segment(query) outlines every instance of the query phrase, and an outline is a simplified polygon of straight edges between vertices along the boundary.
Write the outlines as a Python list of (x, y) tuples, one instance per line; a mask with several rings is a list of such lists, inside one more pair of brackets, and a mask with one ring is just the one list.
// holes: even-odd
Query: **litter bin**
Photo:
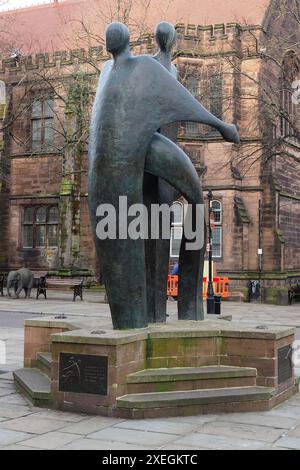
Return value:
[(221, 299), (222, 299), (221, 295), (215, 295), (214, 298), (214, 313), (217, 315), (221, 315)]
[(260, 298), (260, 282), (257, 280), (250, 280), (249, 283), (249, 302), (259, 302)]

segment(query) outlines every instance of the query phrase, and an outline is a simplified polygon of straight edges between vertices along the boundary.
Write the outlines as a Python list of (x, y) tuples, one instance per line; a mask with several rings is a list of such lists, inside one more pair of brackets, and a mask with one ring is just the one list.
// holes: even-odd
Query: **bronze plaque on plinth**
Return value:
[(280, 384), (292, 378), (293, 373), (292, 356), (292, 345), (288, 345), (279, 349), (278, 350), (278, 383)]
[(67, 392), (80, 393), (103, 395), (107, 395), (108, 369), (108, 358), (104, 356), (86, 355), (80, 354), (60, 353), (59, 364), (59, 391)]

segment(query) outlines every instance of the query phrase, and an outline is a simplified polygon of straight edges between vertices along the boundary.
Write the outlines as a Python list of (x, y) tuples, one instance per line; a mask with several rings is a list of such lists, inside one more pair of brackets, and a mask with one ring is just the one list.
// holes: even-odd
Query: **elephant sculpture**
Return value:
[(24, 289), (26, 298), (30, 298), (31, 290), (33, 286), (34, 278), (32, 271), (24, 267), (16, 271), (10, 271), (7, 278), (7, 293), (8, 297), (11, 297), (10, 290), (13, 286), (15, 295), (18, 299), (20, 292)]

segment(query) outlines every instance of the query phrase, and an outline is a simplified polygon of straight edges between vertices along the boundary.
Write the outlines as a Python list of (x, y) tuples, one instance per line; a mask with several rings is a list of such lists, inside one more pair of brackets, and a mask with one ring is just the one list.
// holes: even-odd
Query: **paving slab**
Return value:
[(0, 447), (0, 450), (21, 450), (19, 451), (26, 450), (32, 450), (30, 451), (37, 450), (41, 450), (41, 449), (30, 447), (29, 447), (22, 445), (15, 444), (7, 446), (4, 447)]
[(268, 415), (271, 416), (271, 415), (281, 417), (288, 417), (300, 420), (300, 406), (298, 407), (291, 405), (287, 405), (285, 404), (275, 408), (268, 412)]
[(76, 439), (78, 439), (78, 435), (74, 434), (70, 434), (54, 431), (25, 440), (19, 443), (26, 446), (38, 448), (38, 449), (53, 450), (68, 444)]
[[(287, 434), (288, 437), (295, 437), (300, 438), (300, 423), (299, 425), (294, 428), (295, 429), (290, 430)], [(298, 422), (299, 424), (299, 421)]]
[(208, 414), (206, 415), (195, 415), (191, 416), (173, 417), (170, 419), (174, 422), (177, 421), (181, 423), (185, 422), (186, 423), (194, 423), (199, 426), (200, 426), (205, 423), (210, 422), (216, 421), (218, 417), (222, 416), (223, 415)]
[(22, 395), (15, 393), (13, 393), (6, 396), (2, 397), (1, 398), (1, 404), (11, 404), (22, 405), (26, 406), (26, 405), (30, 404)]
[(201, 431), (206, 434), (210, 434), (220, 436), (225, 436), (233, 439), (238, 438), (258, 440), (268, 442), (274, 442), (285, 432), (281, 429), (275, 429), (267, 427), (231, 422), (226, 422), (225, 420), (211, 423), (204, 424)]
[(144, 446), (148, 446), (155, 447), (160, 445), (161, 446), (168, 443), (175, 438), (169, 434), (165, 434), (156, 432), (152, 432), (138, 431), (127, 429), (121, 429), (113, 427), (89, 434), (87, 437), (94, 439), (98, 439), (104, 441), (112, 441), (122, 443), (132, 444)]
[(285, 451), (289, 450), (289, 449), (282, 447), (276, 445), (276, 442), (275, 444), (271, 444), (267, 445), (260, 450), (279, 450), (283, 451), (283, 450)]
[(11, 404), (2, 404), (0, 401), (0, 417), (3, 418), (16, 418), (32, 414), (32, 409), (33, 408), (28, 405), (27, 406)]
[(1, 427), (8, 429), (19, 431), (26, 431), (30, 433), (39, 434), (44, 434), (58, 429), (63, 427), (67, 423), (60, 420), (50, 419), (48, 418), (36, 417), (35, 414), (31, 414), (31, 415), (23, 417), (10, 420), (3, 423)]
[(171, 445), (167, 445), (160, 448), (160, 450), (175, 450), (173, 451), (180, 450), (195, 450), (193, 451), (200, 450), (212, 450), (207, 448), (201, 447), (190, 446), (186, 445), (184, 446), (181, 444), (169, 444)]
[(0, 389), (16, 390), (15, 389), (13, 382), (6, 380), (0, 380)]
[(89, 416), (85, 414), (81, 413), (75, 413), (64, 411), (51, 410), (47, 410), (36, 412), (35, 413), (34, 410), (37, 408), (33, 408), (33, 412), (34, 412), (34, 416), (38, 418), (46, 418), (51, 419), (60, 420), (64, 421), (68, 423), (77, 423), (87, 419)]
[(95, 416), (96, 417), (91, 417), (84, 420), (78, 423), (70, 424), (64, 427), (59, 431), (64, 432), (70, 432), (74, 434), (85, 435), (91, 434), (93, 432), (99, 431), (106, 428), (110, 427), (115, 424), (121, 423), (123, 420), (116, 418), (111, 418), (107, 417)]
[(4, 388), (0, 388), (0, 397), (3, 397), (11, 394), (15, 392), (11, 389)]
[(231, 439), (228, 437), (221, 436), (217, 436), (201, 433), (195, 433), (182, 437), (173, 443), (175, 445), (179, 444), (183, 446), (187, 445), (195, 447), (204, 447), (209, 449), (222, 450), (256, 450), (260, 449), (264, 447), (266, 443), (262, 441), (256, 440), (250, 440), (237, 438)]
[(288, 400), (288, 405), (299, 406), (300, 406), (300, 396), (298, 393), (297, 395), (293, 397)]
[(270, 415), (266, 412), (264, 413), (243, 413), (223, 414), (216, 419), (219, 421), (223, 421), (229, 423), (238, 423), (249, 424), (259, 426), (269, 427), (277, 429), (288, 430), (296, 426), (299, 420), (294, 419), (289, 417), (281, 416), (279, 420), (278, 416)]
[(0, 374), (0, 381), (3, 380), (12, 381), (13, 379), (13, 377), (12, 372), (5, 372)]
[(120, 443), (121, 442), (104, 441), (93, 439), (81, 438), (63, 447), (59, 448), (61, 450), (151, 450), (150, 447), (140, 446), (132, 444)]
[(130, 420), (124, 421), (119, 424), (115, 425), (114, 427), (122, 429), (127, 429), (145, 431), (157, 432), (174, 435), (182, 435), (190, 433), (195, 430), (196, 425), (191, 423), (180, 423), (180, 426), (176, 421), (156, 419), (149, 419), (145, 420)]
[(276, 445), (286, 449), (300, 450), (300, 438), (294, 437), (283, 437), (277, 441), (276, 444)]
[(1, 422), (0, 433), (0, 446), (5, 446), (11, 444), (13, 444), (17, 442), (22, 441), (28, 438), (32, 437), (32, 435), (28, 433), (23, 432), (19, 432), (7, 429), (2, 428), (2, 424)]

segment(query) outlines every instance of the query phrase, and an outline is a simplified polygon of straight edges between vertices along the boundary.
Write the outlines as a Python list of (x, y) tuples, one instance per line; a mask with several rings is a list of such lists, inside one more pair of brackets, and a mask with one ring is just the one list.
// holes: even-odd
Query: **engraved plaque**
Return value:
[(292, 378), (293, 373), (292, 358), (292, 349), (291, 345), (289, 345), (278, 349), (278, 382), (279, 384), (284, 382)]
[(106, 356), (84, 355), (80, 354), (60, 353), (59, 366), (59, 391), (103, 395), (107, 395), (108, 358)]

